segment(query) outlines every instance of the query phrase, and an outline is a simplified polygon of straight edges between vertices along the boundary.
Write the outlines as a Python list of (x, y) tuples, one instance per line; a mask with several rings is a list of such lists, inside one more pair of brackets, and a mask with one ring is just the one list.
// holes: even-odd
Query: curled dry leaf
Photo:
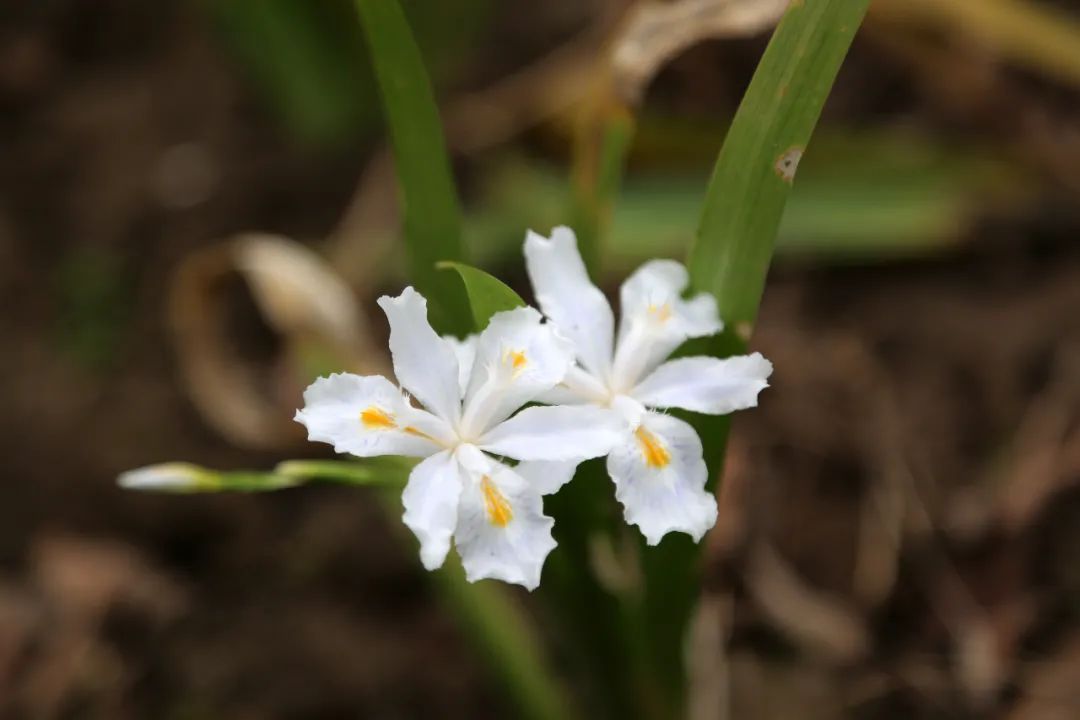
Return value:
[(233, 249), (236, 267), (248, 282), (258, 306), (276, 329), (286, 333), (298, 333), (310, 329), (318, 329), (355, 344), (362, 321), (351, 292), (319, 257), (300, 244), (279, 237), (250, 235), (235, 241)]
[(775, 24), (788, 4), (788, 0), (682, 0), (675, 2), (643, 2), (636, 6), (615, 42), (612, 58), (614, 81), (619, 96), (628, 104), (639, 103), (649, 82), (664, 65), (682, 51), (706, 39), (747, 36), (760, 32)]
[[(208, 422), (232, 442), (250, 448), (278, 448), (303, 441), (303, 430), (291, 420), (305, 381), (320, 369), (319, 362), (333, 359), (333, 365), (368, 372), (385, 370), (386, 358), (374, 349), (365, 317), (360, 313), (351, 290), (317, 254), (290, 239), (269, 235), (245, 234), (187, 257), (173, 277), (170, 302), (171, 326), (188, 394)], [(278, 341), (269, 357), (255, 361), (250, 360), (228, 325), (238, 300), (228, 291), (235, 288), (237, 278), (246, 286), (256, 313)]]

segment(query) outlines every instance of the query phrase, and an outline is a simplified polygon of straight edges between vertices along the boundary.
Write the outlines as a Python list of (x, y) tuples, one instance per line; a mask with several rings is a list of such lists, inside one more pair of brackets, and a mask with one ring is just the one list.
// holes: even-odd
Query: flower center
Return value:
[(494, 526), (502, 528), (507, 526), (514, 516), (510, 504), (506, 498), (491, 481), (490, 476), (484, 475), (481, 481), (481, 490), (483, 494), (485, 507), (489, 522)]
[(665, 467), (670, 463), (671, 457), (670, 453), (657, 436), (641, 425), (635, 430), (635, 435), (641, 447), (644, 459), (648, 466), (654, 468), (661, 468)]

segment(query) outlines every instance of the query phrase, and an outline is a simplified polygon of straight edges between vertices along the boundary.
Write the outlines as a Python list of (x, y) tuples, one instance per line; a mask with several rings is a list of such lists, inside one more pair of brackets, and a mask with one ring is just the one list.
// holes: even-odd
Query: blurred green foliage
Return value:
[(463, 336), (471, 327), (468, 301), (460, 282), (437, 269), (438, 262), (466, 260), (460, 207), (438, 108), (424, 62), (410, 30), (408, 22), (397, 3), (384, 0), (356, 0), (355, 5), (361, 17), (379, 87), (392, 147), (404, 233), (404, 245), (409, 263), (411, 280), (418, 290), (432, 301), (428, 305), (429, 318), (436, 331)]
[(134, 289), (132, 279), (125, 271), (119, 256), (106, 252), (94, 252), (88, 249), (76, 249), (65, 256), (57, 268), (53, 280), (57, 305), (55, 336), (57, 345), (61, 351), (87, 369), (93, 371), (103, 371), (116, 356), (118, 348), (132, 315)]
[[(940, 253), (954, 246), (988, 207), (1003, 209), (1024, 202), (1031, 180), (1023, 170), (988, 148), (946, 146), (909, 131), (886, 131), (859, 134), (830, 129), (821, 133), (803, 161), (778, 231), (777, 252), (785, 256), (811, 256), (818, 262), (887, 262), (900, 258)], [(700, 189), (707, 180), (706, 168), (696, 161), (673, 165), (671, 157), (661, 169), (640, 169), (626, 178), (608, 221), (604, 251), (604, 275), (620, 279), (649, 257), (681, 257), (688, 248), (693, 231), (685, 221), (700, 209)], [(466, 220), (466, 232), (481, 265), (510, 266), (519, 263), (522, 227), (544, 230), (562, 222), (567, 192), (565, 178), (558, 168), (507, 154), (488, 168), (479, 191), (476, 211)], [(642, 120), (642, 142), (651, 145), (653, 137), (666, 135), (668, 128), (665, 117)], [(722, 134), (724, 126), (716, 125), (714, 132)]]
[[(368, 51), (351, 0), (204, 0), (202, 5), (225, 46), (231, 50), (286, 127), (302, 142), (321, 147), (336, 147), (370, 137), (377, 130), (380, 115)], [(415, 0), (403, 4), (423, 55), (425, 67), (433, 69), (436, 87), (453, 82), (467, 59), (466, 52), (487, 26), (492, 5), (491, 0), (463, 0), (452, 3), (434, 3)]]

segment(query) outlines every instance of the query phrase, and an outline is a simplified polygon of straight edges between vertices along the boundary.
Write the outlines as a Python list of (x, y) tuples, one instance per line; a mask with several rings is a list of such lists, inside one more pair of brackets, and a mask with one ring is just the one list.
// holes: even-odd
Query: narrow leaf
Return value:
[[(714, 293), (726, 326), (724, 334), (711, 342), (711, 353), (723, 356), (743, 350), (758, 308), (785, 204), (799, 163), (840, 66), (867, 9), (869, 0), (793, 0), (773, 35), (734, 118), (707, 189), (705, 204), (688, 263), (694, 289)], [(657, 548), (642, 548), (645, 585), (642, 619), (657, 672), (664, 672), (670, 686), (684, 683), (682, 656), (683, 641), (700, 587), (700, 547), (680, 539)], [(701, 418), (694, 423), (703, 441), (713, 485), (722, 467), (729, 417)]]
[(439, 331), (461, 333), (469, 326), (466, 299), (458, 282), (438, 273), (435, 266), (440, 260), (464, 260), (460, 210), (436, 102), (422, 58), (398, 0), (356, 0), (379, 86), (392, 143), (403, 215), (405, 240), (412, 280), (420, 291), (434, 301), (429, 304), (433, 324)]
[(689, 254), (689, 267), (694, 288), (714, 293), (729, 333), (738, 330), (745, 339), (756, 316), (783, 211), (802, 156), (840, 66), (867, 9), (870, 0), (795, 0), (789, 7), (774, 34), (736, 114), (713, 171), (696, 237)]
[(372, 101), (375, 91), (374, 83), (366, 66), (359, 28), (340, 21), (349, 19), (350, 7), (336, 3), (312, 3), (305, 0), (232, 0), (228, 2), (205, 1), (200, 4), (209, 15), (227, 48), (233, 52), (287, 125), (302, 140), (326, 146), (338, 145), (370, 133), (377, 119)]
[(456, 271), (463, 282), (471, 309), (475, 331), (482, 331), (487, 325), (493, 315), (499, 312), (524, 306), (525, 303), (515, 291), (493, 276), (481, 270), (464, 264), (453, 262), (442, 262), (437, 265), (439, 269)]

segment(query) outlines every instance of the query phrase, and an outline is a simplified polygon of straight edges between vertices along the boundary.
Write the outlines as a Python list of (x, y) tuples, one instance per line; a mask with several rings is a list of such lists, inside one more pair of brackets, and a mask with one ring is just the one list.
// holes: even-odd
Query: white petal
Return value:
[(458, 364), (452, 345), (437, 335), (428, 322), (426, 299), (412, 288), (408, 286), (398, 297), (382, 296), (377, 302), (388, 318), (391, 330), (389, 342), (395, 373), (401, 386), (414, 395), (428, 410), (453, 423), (460, 417), (460, 397)]
[(607, 469), (616, 486), (616, 498), (623, 506), (627, 522), (638, 526), (650, 545), (656, 545), (667, 532), (684, 531), (698, 541), (715, 523), (717, 516), (717, 504), (713, 495), (704, 489), (707, 478), (707, 469), (702, 457), (702, 444), (693, 428), (679, 419), (649, 412), (641, 425), (610, 453), (607, 460)]
[(625, 424), (617, 413), (604, 408), (589, 405), (585, 406), (541, 406), (527, 408), (490, 430), (477, 444), (485, 451), (523, 461), (536, 460), (568, 461), (573, 460), (579, 461), (607, 454), (613, 446), (621, 440), (625, 429)]
[(445, 423), (429, 413), (409, 406), (398, 388), (381, 376), (360, 376), (343, 373), (317, 379), (304, 392), (305, 407), (297, 412), (295, 419), (307, 427), (310, 440), (330, 443), (338, 453), (348, 453), (361, 457), (388, 455), (425, 457), (439, 450), (442, 444), (448, 441), (449, 429)]
[[(713, 296), (704, 292), (685, 301), (682, 296), (689, 283), (689, 276), (685, 266), (675, 260), (652, 260), (643, 265), (624, 281), (620, 289), (620, 309), (624, 326), (627, 318), (645, 315), (664, 315), (665, 306), (671, 317), (665, 324), (686, 338), (701, 337), (717, 333), (723, 328)], [(620, 325), (620, 338), (626, 330)]]
[(476, 437), (543, 393), (552, 389), (565, 377), (573, 362), (573, 346), (566, 338), (558, 334), (550, 323), (544, 323), (541, 315), (535, 309), (525, 307), (495, 314), (477, 341), (473, 369), (465, 399), (462, 424), (464, 435)]
[(574, 405), (586, 403), (605, 404), (608, 400), (609, 393), (607, 387), (596, 378), (577, 366), (572, 366), (568, 371), (560, 383), (550, 390), (539, 395), (535, 401), (545, 404), (554, 405)]
[(621, 394), (614, 397), (610, 405), (613, 411), (617, 412), (624, 420), (630, 429), (636, 428), (643, 420), (649, 410), (637, 400), (630, 396)]
[(492, 460), (486, 472), (470, 475), (466, 480), (460, 499), (457, 528), (454, 534), (454, 540), (468, 580), (472, 582), (488, 578), (519, 584), (532, 591), (539, 585), (543, 564), (547, 556), (556, 545), (551, 533), (554, 521), (543, 513), (542, 496), (512, 469)]
[(522, 462), (514, 467), (514, 471), (528, 483), (532, 489), (542, 495), (548, 495), (556, 492), (573, 478), (579, 462), (575, 460), (567, 461), (547, 461), (539, 460)]
[(443, 339), (452, 347), (458, 364), (458, 371), (459, 389), (461, 397), (465, 396), (472, 370), (476, 351), (478, 335), (472, 334), (460, 340), (452, 335), (443, 335)]
[(703, 293), (686, 301), (681, 296), (688, 284), (688, 274), (683, 264), (670, 260), (653, 260), (645, 264), (625, 281), (620, 290), (621, 316), (618, 340), (612, 374), (614, 383), (619, 390), (627, 391), (688, 339), (714, 334), (722, 329), (715, 300), (711, 295)]
[(695, 357), (672, 360), (661, 365), (632, 391), (633, 396), (647, 406), (659, 408), (679, 408), (708, 414), (724, 414), (757, 405), (758, 394), (769, 385), (767, 381), (772, 372), (772, 364), (759, 353), (720, 359), (709, 357)]
[(558, 385), (550, 390), (540, 394), (535, 401), (545, 405), (558, 405), (569, 406), (587, 404), (590, 402), (577, 393), (562, 385)]
[(543, 311), (575, 345), (578, 358), (585, 369), (598, 377), (606, 377), (611, 364), (614, 323), (611, 307), (604, 295), (590, 280), (579, 252), (573, 231), (565, 227), (555, 227), (550, 240), (529, 230), (525, 241), (524, 250), (527, 270), (537, 302)]
[(459, 499), (462, 491), (462, 474), (459, 464), (453, 454), (447, 450), (431, 456), (417, 465), (412, 471), (402, 497), (404, 508), (403, 521), (420, 541), (421, 560), (426, 569), (433, 570), (441, 566), (444, 562), (457, 521)]

